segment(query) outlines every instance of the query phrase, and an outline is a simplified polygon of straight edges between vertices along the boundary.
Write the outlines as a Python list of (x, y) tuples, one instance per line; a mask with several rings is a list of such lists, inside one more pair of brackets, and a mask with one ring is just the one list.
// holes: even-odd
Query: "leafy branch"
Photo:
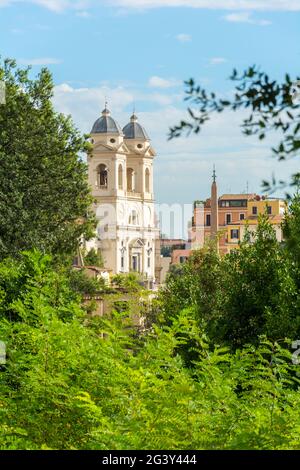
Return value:
[[(193, 133), (198, 134), (206, 122), (211, 119), (214, 114), (223, 112), (227, 110), (236, 111), (244, 109), (249, 111), (249, 115), (243, 120), (241, 126), (244, 136), (256, 135), (261, 142), (268, 134), (277, 133), (281, 135), (280, 141), (277, 146), (272, 147), (272, 153), (279, 161), (298, 156), (300, 152), (300, 104), (293, 99), (293, 91), (295, 86), (299, 81), (299, 76), (294, 82), (287, 73), (282, 83), (270, 79), (267, 74), (254, 65), (250, 67), (241, 74), (235, 69), (229, 79), (235, 83), (235, 90), (232, 98), (226, 99), (217, 96), (216, 93), (207, 91), (192, 79), (184, 82), (186, 87), (185, 98), (189, 105), (187, 109), (189, 118), (170, 128), (169, 139)], [(271, 183), (264, 181), (263, 186), (266, 191), (286, 187), (287, 183), (281, 180), (277, 182), (274, 176)], [(299, 185), (300, 172), (291, 176), (290, 186)]]

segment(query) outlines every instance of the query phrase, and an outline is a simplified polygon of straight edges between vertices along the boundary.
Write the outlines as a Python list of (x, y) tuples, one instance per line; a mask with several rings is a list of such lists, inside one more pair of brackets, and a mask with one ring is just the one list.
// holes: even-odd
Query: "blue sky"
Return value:
[(157, 202), (179, 202), (186, 203), (209, 196), (212, 168), (216, 163), (220, 192), (238, 192), (246, 190), (247, 182), (249, 190), (260, 192), (261, 179), (268, 179), (273, 171), (282, 178), (298, 169), (296, 162), (277, 164), (270, 156), (271, 139), (263, 143), (242, 136), (239, 127), (243, 114), (216, 116), (198, 136), (167, 142), (168, 128), (185, 116), (185, 105), (183, 101), (183, 80), (192, 77), (208, 88), (226, 95), (232, 91), (232, 85), (227, 78), (234, 66), (240, 70), (254, 63), (258, 64), (273, 77), (279, 79), (288, 71), (292, 77), (300, 76), (300, 0), (106, 0), (75, 1), (61, 0), (0, 0), (0, 55), (16, 58), (20, 64), (33, 64), (33, 74), (46, 65), (52, 71), (56, 87), (54, 99), (55, 109), (72, 115), (75, 123), (82, 131), (88, 131), (103, 107), (106, 95), (113, 116), (124, 126), (127, 122), (135, 104), (140, 121), (147, 129), (158, 155), (155, 164), (155, 188)]

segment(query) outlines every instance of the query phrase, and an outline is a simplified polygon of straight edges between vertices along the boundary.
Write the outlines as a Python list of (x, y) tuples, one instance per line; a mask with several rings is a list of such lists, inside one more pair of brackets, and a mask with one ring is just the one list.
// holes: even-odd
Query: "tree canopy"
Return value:
[[(188, 110), (188, 119), (182, 121), (170, 129), (170, 139), (178, 137), (185, 133), (199, 133), (205, 123), (216, 113), (220, 113), (226, 110), (238, 111), (244, 108), (249, 114), (243, 121), (241, 125), (243, 133), (247, 136), (256, 134), (261, 141), (269, 134), (274, 133), (279, 135), (280, 143), (272, 148), (273, 155), (280, 160), (300, 156), (300, 102), (294, 100), (294, 90), (295, 84), (300, 82), (297, 76), (294, 81), (287, 73), (282, 83), (272, 79), (255, 65), (250, 67), (240, 74), (235, 68), (230, 78), (234, 85), (234, 92), (232, 97), (218, 97), (216, 93), (207, 91), (193, 79), (185, 81), (186, 89), (186, 95), (185, 100), (189, 103)], [(264, 181), (263, 185), (266, 190), (273, 190), (286, 187), (288, 182), (281, 180), (277, 181), (273, 175), (272, 183)], [(290, 185), (294, 186), (299, 184), (300, 172), (291, 175)]]
[[(114, 301), (115, 309), (105, 316), (94, 316), (93, 303), (87, 305), (84, 297), (105, 296), (105, 284), (88, 277), (84, 269), (75, 271), (52, 260), (58, 255), (73, 254), (81, 235), (88, 235), (94, 221), (88, 211), (90, 199), (85, 166), (79, 155), (89, 146), (67, 117), (55, 113), (51, 103), (53, 84), (49, 72), (44, 68), (35, 80), (30, 78), (30, 70), (20, 70), (12, 60), (0, 65), (0, 77), (6, 84), (6, 105), (0, 105), (0, 338), (5, 345), (5, 358), (1, 350), (0, 374), (0, 449), (72, 449), (93, 450), (128, 449), (298, 449), (300, 423), (299, 366), (292, 355), (291, 343), (300, 336), (300, 197), (298, 192), (292, 199), (283, 224), (284, 243), (278, 242), (273, 228), (266, 215), (260, 217), (257, 229), (247, 235), (236, 251), (220, 257), (213, 242), (196, 251), (186, 263), (173, 269), (157, 298), (145, 298), (141, 281), (135, 273), (117, 274), (111, 281), (123, 294)], [(242, 77), (232, 76), (241, 83), (234, 102), (219, 101), (190, 82), (192, 100), (200, 104), (200, 118), (189, 112), (193, 123), (180, 125), (172, 134), (179, 135), (185, 129), (198, 132), (211, 112), (244, 107), (252, 109), (251, 116), (244, 123), (245, 133), (257, 132), (262, 140), (267, 131), (277, 129), (283, 133), (283, 146), (273, 151), (278, 155), (296, 154), (299, 129), (291, 116), (288, 127), (280, 116), (295, 106), (289, 101), (290, 79), (280, 86), (270, 81), (253, 67)], [(99, 254), (93, 249), (85, 256), (86, 263), (101, 265)], [(131, 303), (123, 296), (127, 291), (132, 294)], [(264, 115), (260, 125), (256, 113)]]
[(298, 216), (299, 209), (298, 195), (291, 203), (292, 210), (285, 223), (287, 237), (284, 245), (277, 241), (275, 231), (269, 222), (267, 216), (260, 217), (257, 230), (246, 233), (245, 240), (241, 242), (239, 248), (222, 257), (217, 254), (214, 246), (210, 244), (195, 252), (182, 267), (180, 273), (170, 272), (165, 286), (160, 293), (161, 306), (166, 320), (174, 319), (185, 308), (190, 308), (191, 314), (213, 343), (222, 344), (234, 349), (241, 348), (247, 344), (258, 344), (260, 336), (265, 335), (271, 340), (283, 341), (287, 338), (298, 338), (300, 330), (299, 306), (300, 302), (299, 265), (295, 262), (299, 247), (299, 233)]
[(86, 166), (79, 156), (89, 148), (86, 140), (73, 125), (71, 118), (55, 112), (51, 101), (54, 87), (51, 75), (47, 69), (42, 69), (36, 78), (31, 78), (30, 69), (19, 69), (13, 60), (5, 60), (0, 63), (0, 80), (5, 83), (6, 101), (0, 107), (0, 258), (10, 255), (17, 256), (21, 250), (36, 248), (48, 253), (74, 253), (80, 236), (90, 234), (93, 217), (88, 213), (91, 200), (88, 187)]
[[(0, 365), (0, 448), (5, 450), (20, 449), (81, 449), (85, 450), (132, 449), (297, 449), (299, 445), (299, 428), (300, 422), (297, 366), (291, 362), (291, 351), (263, 338), (257, 347), (246, 347), (232, 354), (224, 347), (210, 347), (206, 337), (187, 310), (183, 311), (168, 325), (155, 326), (138, 342), (134, 327), (123, 314), (114, 313), (111, 317), (87, 318), (69, 287), (67, 277), (51, 268), (51, 258), (38, 252), (26, 252), (17, 260), (8, 259), (0, 264), (0, 283), (1, 293), (10, 285), (10, 298), (0, 295), (0, 337), (6, 343), (7, 355), (6, 364)], [(181, 352), (183, 347), (196, 359), (188, 368)]]

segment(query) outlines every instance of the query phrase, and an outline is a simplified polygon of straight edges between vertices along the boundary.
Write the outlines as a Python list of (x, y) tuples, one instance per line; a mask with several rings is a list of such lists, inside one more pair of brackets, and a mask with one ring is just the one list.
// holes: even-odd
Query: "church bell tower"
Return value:
[(113, 273), (120, 273), (137, 272), (146, 280), (150, 282), (154, 280), (155, 272), (155, 242), (159, 232), (155, 225), (153, 182), (153, 161), (155, 154), (146, 131), (139, 123), (135, 112), (131, 117), (129, 122), (122, 130), (116, 120), (112, 118), (106, 105), (101, 115), (94, 124), (91, 133), (92, 150), (88, 155), (88, 176), (94, 202), (93, 208), (98, 222), (97, 235), (93, 241), (87, 243), (87, 248), (94, 247), (101, 251), (106, 269), (111, 269)]

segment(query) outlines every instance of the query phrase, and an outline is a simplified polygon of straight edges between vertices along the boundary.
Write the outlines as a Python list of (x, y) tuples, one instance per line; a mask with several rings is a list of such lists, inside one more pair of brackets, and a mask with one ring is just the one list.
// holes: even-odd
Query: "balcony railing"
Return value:
[(133, 197), (140, 198), (142, 194), (138, 192), (134, 191), (127, 191), (126, 193), (127, 197)]

